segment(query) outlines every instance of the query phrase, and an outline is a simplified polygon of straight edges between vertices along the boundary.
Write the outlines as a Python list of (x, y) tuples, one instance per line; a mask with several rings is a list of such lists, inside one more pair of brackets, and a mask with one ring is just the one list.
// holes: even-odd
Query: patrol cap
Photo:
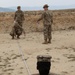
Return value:
[(38, 55), (37, 57), (37, 61), (40, 62), (50, 62), (52, 57), (49, 55)]
[(20, 9), (21, 7), (22, 6), (17, 6), (17, 9)]
[(46, 6), (46, 8), (50, 7), (46, 4), (42, 7), (45, 8)]

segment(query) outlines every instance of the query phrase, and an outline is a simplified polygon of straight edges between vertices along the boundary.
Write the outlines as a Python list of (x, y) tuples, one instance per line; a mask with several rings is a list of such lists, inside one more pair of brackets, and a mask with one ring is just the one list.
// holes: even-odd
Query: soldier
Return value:
[(19, 25), (22, 26), (24, 20), (25, 20), (23, 11), (22, 11), (20, 6), (17, 7), (17, 12), (16, 10), (14, 19), (17, 23), (18, 22)]
[(25, 37), (25, 32), (23, 28), (18, 24), (19, 23), (15, 21), (14, 24), (13, 28), (12, 26), (12, 32), (11, 30), (10, 34), (12, 37), (13, 40), (15, 36), (16, 38), (16, 34), (18, 39), (19, 39), (19, 37), (22, 33), (23, 31)]
[(22, 27), (23, 21), (25, 20), (23, 11), (22, 11), (20, 6), (18, 6), (17, 9), (16, 13), (15, 11), (14, 21), (14, 25), (10, 34), (12, 37), (13, 40), (15, 35), (16, 37), (16, 34), (18, 39), (21, 37), (19, 37), (22, 33), (23, 31), (25, 35), (24, 29)]
[(52, 35), (51, 37), (51, 32), (52, 28), (51, 28), (53, 21), (52, 17), (53, 17), (51, 12), (48, 11), (48, 7), (49, 7), (47, 4), (43, 6), (44, 10), (44, 12), (43, 12), (41, 17), (39, 18), (37, 22), (40, 22), (38, 21), (43, 20), (44, 28), (44, 43), (42, 44), (46, 44), (51, 43)]
[[(20, 6), (18, 6), (17, 8), (17, 12), (16, 10), (14, 19), (22, 28), (23, 21), (25, 20), (23, 11), (22, 11)], [(20, 35), (18, 35), (17, 37), (18, 39)]]

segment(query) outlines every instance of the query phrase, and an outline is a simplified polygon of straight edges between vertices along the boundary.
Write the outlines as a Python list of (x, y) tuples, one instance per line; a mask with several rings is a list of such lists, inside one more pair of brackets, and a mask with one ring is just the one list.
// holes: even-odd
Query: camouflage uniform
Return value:
[[(14, 40), (14, 36), (18, 35), (17, 36), (18, 39), (21, 34), (22, 34), (23, 28), (22, 30), (22, 26), (24, 19), (24, 15), (23, 11), (19, 10), (18, 9), (15, 13), (15, 15), (14, 19), (16, 23), (14, 25), (10, 34)], [(20, 7), (19, 6), (19, 8), (20, 8)]]
[(43, 18), (44, 30), (44, 40), (48, 40), (47, 39), (51, 40), (52, 38), (51, 34), (52, 28), (51, 28), (53, 20), (52, 17), (52, 13), (47, 10), (48, 11), (44, 11), (41, 17), (38, 21), (42, 20)]
[(14, 40), (14, 36), (16, 36), (16, 34), (18, 39), (18, 35), (19, 37), (22, 33), (23, 29), (18, 23), (19, 22), (15, 22), (13, 27), (12, 28), (12, 32), (11, 30), (10, 34)]
[(19, 25), (22, 26), (24, 19), (24, 15), (23, 11), (19, 10), (18, 9), (15, 13), (14, 21), (15, 19), (16, 23), (17, 21)]

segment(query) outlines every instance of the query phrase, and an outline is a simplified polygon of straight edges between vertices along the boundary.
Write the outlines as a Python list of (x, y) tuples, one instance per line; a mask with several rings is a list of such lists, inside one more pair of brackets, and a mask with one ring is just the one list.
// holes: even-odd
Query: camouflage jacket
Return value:
[(46, 25), (51, 25), (53, 22), (53, 16), (51, 12), (49, 11), (44, 11), (41, 16), (38, 20), (38, 21), (43, 20), (43, 24)]
[(24, 19), (24, 15), (23, 11), (19, 10), (18, 9), (15, 13), (15, 15), (14, 20), (18, 22), (23, 22), (25, 18)]

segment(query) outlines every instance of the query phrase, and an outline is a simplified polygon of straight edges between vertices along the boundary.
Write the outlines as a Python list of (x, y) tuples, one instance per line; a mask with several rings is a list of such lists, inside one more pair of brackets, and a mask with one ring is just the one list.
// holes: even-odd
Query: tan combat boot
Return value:
[(14, 39), (14, 36), (12, 36), (12, 39)]
[(48, 42), (49, 43), (51, 44), (51, 39), (49, 39)]
[(47, 39), (45, 39), (45, 41), (41, 44), (48, 44)]
[(17, 35), (17, 39), (20, 39), (19, 35)]

